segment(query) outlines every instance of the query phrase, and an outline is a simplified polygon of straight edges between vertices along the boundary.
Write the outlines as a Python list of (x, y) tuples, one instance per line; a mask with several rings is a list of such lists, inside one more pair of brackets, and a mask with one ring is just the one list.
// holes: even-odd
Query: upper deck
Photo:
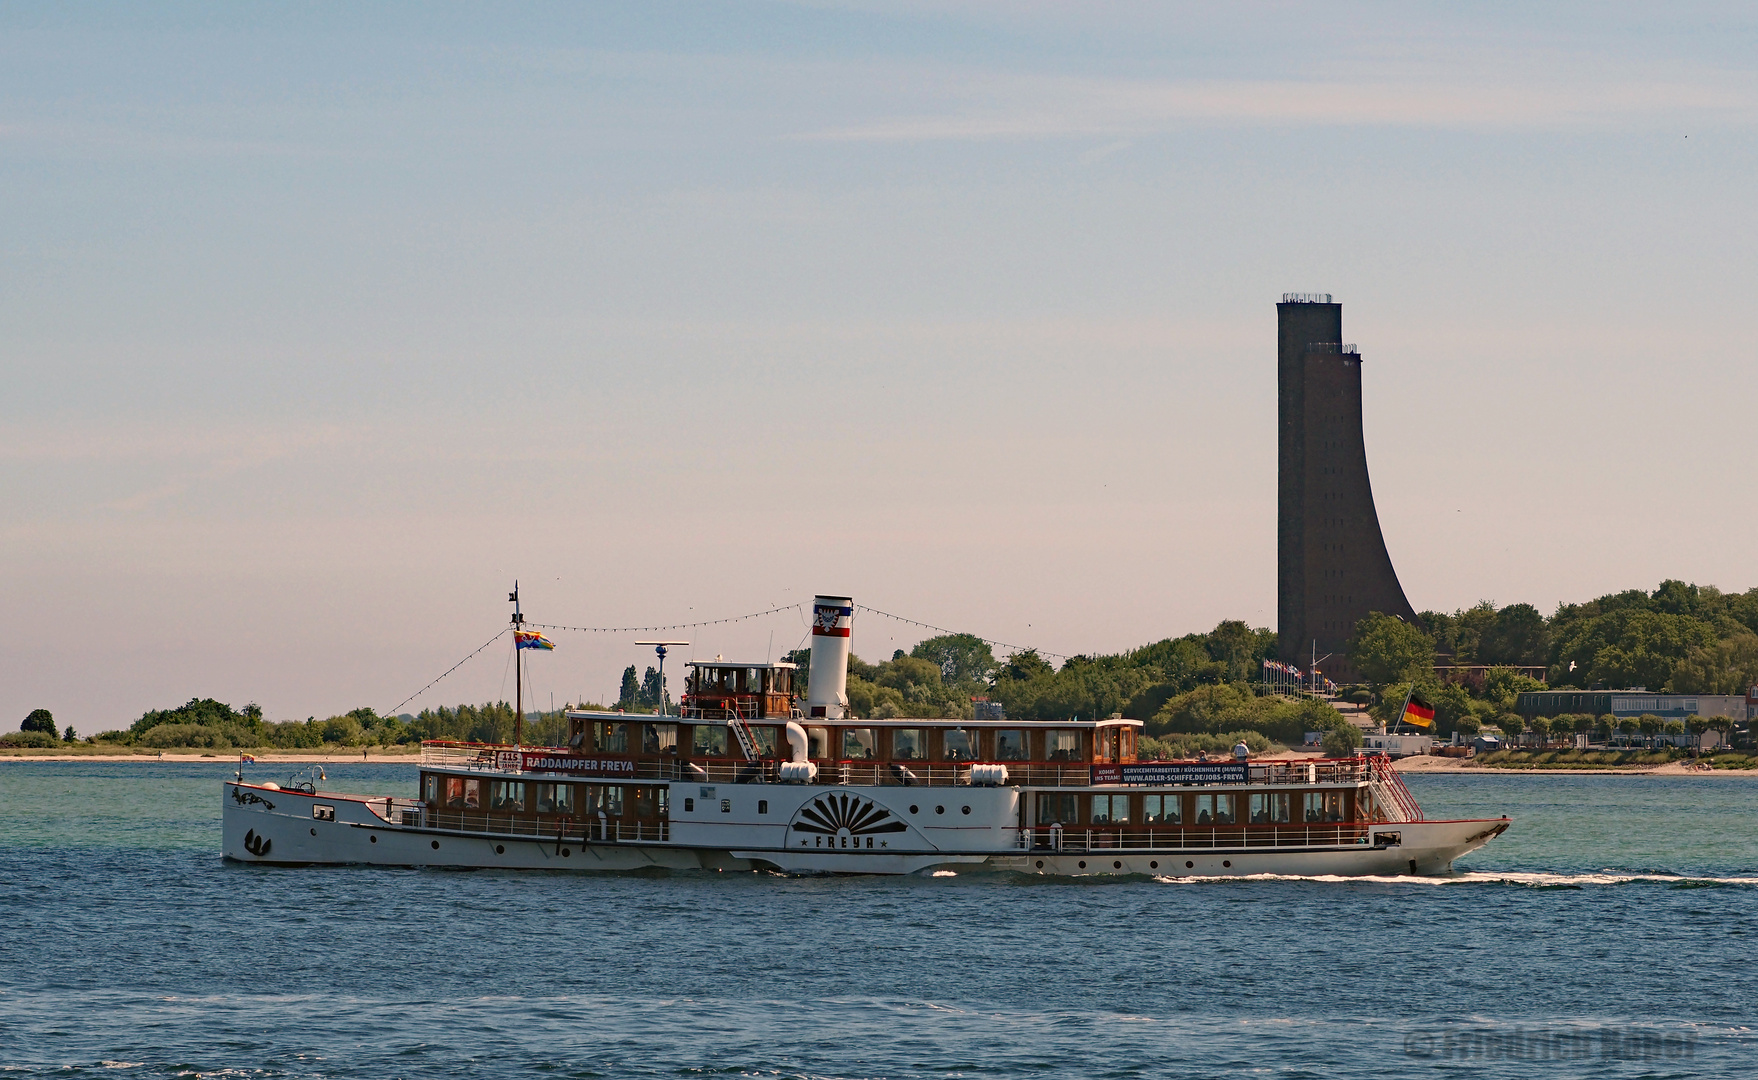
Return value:
[[(805, 734), (807, 759), (816, 765), (818, 784), (876, 786), (955, 786), (997, 782), (1026, 787), (1249, 785), (1357, 786), (1375, 782), (1374, 763), (1357, 758), (1310, 761), (1139, 761), (1136, 752), (1140, 721), (1117, 719), (1096, 721), (936, 720), (891, 718), (796, 724)], [(727, 718), (641, 716), (635, 713), (570, 712), (570, 747), (546, 748), (436, 742), (423, 744), (423, 765), (455, 770), (538, 773), (628, 781), (698, 781), (708, 783), (781, 783), (781, 764), (793, 756), (784, 725)], [(743, 723), (754, 756), (746, 757), (731, 729)], [(988, 768), (973, 774), (974, 766), (1003, 766), (1006, 774)]]

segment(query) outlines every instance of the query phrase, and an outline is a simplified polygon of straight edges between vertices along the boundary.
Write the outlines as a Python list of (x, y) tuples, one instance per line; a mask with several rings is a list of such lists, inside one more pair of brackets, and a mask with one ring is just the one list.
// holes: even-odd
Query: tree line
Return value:
[[(1375, 714), (1391, 721), (1412, 686), (1435, 706), (1440, 733), (1474, 733), (1490, 722), (1516, 736), (1534, 724), (1512, 714), (1519, 692), (1542, 689), (1624, 689), (1640, 687), (1654, 692), (1741, 695), (1758, 682), (1758, 587), (1739, 594), (1669, 579), (1650, 592), (1627, 590), (1577, 604), (1563, 604), (1547, 619), (1528, 603), (1498, 608), (1488, 601), (1452, 614), (1422, 612), (1415, 625), (1377, 612), (1359, 621), (1349, 647), (1350, 659), (1379, 701)], [(1569, 731), (1610, 732), (1610, 717), (1567, 717)], [(1481, 678), (1460, 679), (1442, 675), (1435, 668), (1491, 665)], [(1638, 722), (1625, 734), (1672, 734), (1658, 718), (1649, 718), (1663, 729), (1648, 733)], [(1518, 672), (1518, 667), (1544, 668), (1543, 681)]]

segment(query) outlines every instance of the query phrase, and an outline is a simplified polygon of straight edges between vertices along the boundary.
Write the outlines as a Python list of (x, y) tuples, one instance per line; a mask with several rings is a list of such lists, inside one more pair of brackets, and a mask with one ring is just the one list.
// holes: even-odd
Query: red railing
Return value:
[(1399, 816), (1394, 820), (1416, 822), (1424, 820), (1423, 812), (1390, 760), (1379, 758), (1371, 758), (1372, 781), (1384, 800), (1394, 808)]

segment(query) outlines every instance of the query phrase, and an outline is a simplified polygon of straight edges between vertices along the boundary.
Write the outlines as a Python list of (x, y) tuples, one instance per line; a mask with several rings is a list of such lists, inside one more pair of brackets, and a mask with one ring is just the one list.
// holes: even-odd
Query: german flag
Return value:
[(1406, 723), (1425, 728), (1430, 727), (1433, 723), (1435, 715), (1435, 709), (1431, 704), (1413, 692), (1408, 699), (1402, 719)]

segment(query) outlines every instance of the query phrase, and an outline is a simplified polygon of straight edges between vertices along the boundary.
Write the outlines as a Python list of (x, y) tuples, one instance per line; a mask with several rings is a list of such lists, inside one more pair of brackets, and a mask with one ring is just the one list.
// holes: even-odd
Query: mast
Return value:
[(518, 583), (516, 579), (514, 588), (508, 600), (516, 606), (510, 622), (514, 630), (514, 648), (516, 699), (514, 746), (522, 746), (522, 722), (523, 718), (522, 695), (522, 684), (523, 680), (521, 648), (519, 637), (523, 622), (523, 617), (520, 609)]

